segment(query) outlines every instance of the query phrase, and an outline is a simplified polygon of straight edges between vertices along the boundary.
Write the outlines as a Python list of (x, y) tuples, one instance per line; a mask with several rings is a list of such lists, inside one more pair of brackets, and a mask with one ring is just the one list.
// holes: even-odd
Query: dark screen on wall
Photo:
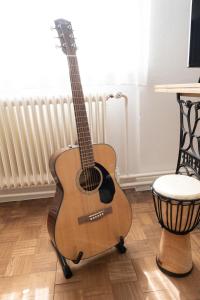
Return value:
[(191, 21), (190, 36), (189, 55), (189, 67), (200, 67), (200, 0), (193, 0), (192, 2)]

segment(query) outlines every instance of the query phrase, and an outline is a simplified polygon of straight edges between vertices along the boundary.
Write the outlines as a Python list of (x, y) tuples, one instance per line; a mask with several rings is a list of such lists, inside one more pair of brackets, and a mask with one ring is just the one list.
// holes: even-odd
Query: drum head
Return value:
[(160, 194), (162, 196), (173, 199), (182, 200), (193, 200), (200, 199), (200, 181), (193, 177), (191, 177), (183, 175), (174, 174), (172, 175), (168, 175), (162, 176), (155, 180), (153, 187), (156, 193)]

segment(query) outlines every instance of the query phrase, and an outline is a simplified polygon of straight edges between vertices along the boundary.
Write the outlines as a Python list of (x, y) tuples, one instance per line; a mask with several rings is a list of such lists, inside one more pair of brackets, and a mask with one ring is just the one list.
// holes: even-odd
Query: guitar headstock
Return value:
[(66, 55), (75, 55), (76, 53), (77, 48), (75, 42), (75, 40), (71, 24), (72, 23), (64, 19), (58, 19), (54, 21), (55, 25), (55, 29), (57, 30), (59, 39), (60, 39), (61, 45), (61, 47), (63, 51)]

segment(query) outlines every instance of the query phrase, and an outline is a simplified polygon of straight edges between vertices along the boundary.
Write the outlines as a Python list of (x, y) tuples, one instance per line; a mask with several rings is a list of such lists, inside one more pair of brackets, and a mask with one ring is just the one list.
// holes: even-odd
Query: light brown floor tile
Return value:
[(132, 260), (135, 268), (136, 273), (138, 280), (139, 283), (143, 292), (155, 291), (159, 290), (163, 290), (167, 289), (168, 286), (171, 287), (170, 280), (169, 282), (168, 277), (161, 272), (156, 265), (155, 256), (150, 256), (146, 257)]
[(63, 285), (58, 285), (55, 287), (55, 291), (54, 300), (81, 300), (83, 299), (82, 290), (72, 289), (73, 290), (66, 289), (65, 284), (61, 284)]
[(32, 272), (34, 273), (39, 272), (56, 271), (57, 261), (57, 257), (55, 253), (53, 252), (49, 253), (35, 254), (32, 263)]
[(37, 244), (37, 239), (31, 239), (33, 240), (17, 241), (14, 248), (12, 252), (12, 256), (29, 255), (31, 255), (35, 253), (35, 249)]
[(127, 283), (122, 283), (114, 284), (112, 285), (113, 295), (115, 300), (144, 300), (144, 295), (141, 290), (139, 286), (136, 282), (129, 282)]
[(52, 295), (54, 291), (55, 272), (44, 272), (42, 273), (41, 273), (26, 275), (10, 277), (1, 278), (0, 293), (0, 299), (12, 299), (16, 300), (21, 299), (30, 299), (28, 298), (42, 299), (44, 300), (49, 299), (50, 295)]
[(29, 274), (32, 270), (32, 262), (34, 258), (34, 255), (25, 255), (21, 256), (12, 256), (10, 259), (5, 272), (4, 275), (6, 277), (20, 275)]
[(160, 291), (145, 293), (145, 300), (181, 300), (182, 298), (181, 299), (177, 290), (177, 292), (173, 292), (169, 290), (164, 290), (166, 291)]
[(126, 244), (127, 248), (127, 255), (131, 258), (133, 259), (138, 258), (149, 256), (155, 255), (154, 254), (153, 249), (151, 248), (146, 239), (144, 240), (137, 240), (131, 241), (133, 240), (127, 240)]
[(110, 281), (113, 283), (121, 282), (121, 283), (125, 282), (134, 281), (138, 280), (131, 260), (126, 260), (124, 261), (119, 261), (108, 263), (108, 272)]

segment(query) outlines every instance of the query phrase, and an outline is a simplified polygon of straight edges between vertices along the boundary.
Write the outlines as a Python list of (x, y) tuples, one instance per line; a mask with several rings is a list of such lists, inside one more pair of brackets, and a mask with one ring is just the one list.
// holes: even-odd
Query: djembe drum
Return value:
[(192, 257), (190, 237), (190, 233), (197, 226), (200, 221), (200, 181), (192, 177), (177, 174), (175, 175), (170, 175), (162, 176), (155, 180), (152, 187), (152, 191), (155, 209), (158, 220), (162, 228), (161, 240), (160, 241), (159, 252), (156, 258), (157, 264), (161, 271), (171, 276), (182, 277), (188, 275), (192, 270)]

